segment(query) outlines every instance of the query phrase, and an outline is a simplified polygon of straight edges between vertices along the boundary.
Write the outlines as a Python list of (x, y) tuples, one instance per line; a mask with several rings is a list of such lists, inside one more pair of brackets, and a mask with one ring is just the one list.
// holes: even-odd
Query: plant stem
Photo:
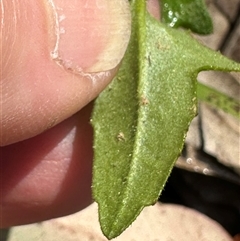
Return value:
[(197, 91), (198, 97), (199, 100), (205, 102), (211, 106), (217, 108), (217, 109), (221, 109), (225, 112), (239, 119), (240, 121), (240, 102), (237, 100), (223, 93), (216, 90), (201, 83), (198, 83)]

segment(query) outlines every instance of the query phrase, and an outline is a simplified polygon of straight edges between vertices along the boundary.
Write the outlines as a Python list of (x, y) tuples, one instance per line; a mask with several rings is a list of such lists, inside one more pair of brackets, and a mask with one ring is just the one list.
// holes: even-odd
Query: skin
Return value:
[[(0, 60), (1, 64), (1, 94), (0, 103), (1, 107), (0, 118), (1, 123), (0, 140), (0, 228), (31, 223), (70, 214), (82, 209), (92, 202), (91, 195), (92, 161), (93, 157), (92, 146), (92, 128), (89, 122), (92, 109), (92, 102), (97, 96), (109, 83), (117, 72), (118, 66), (114, 67), (110, 70), (102, 69), (101, 73), (90, 73), (86, 75), (78, 74), (59, 65), (50, 57), (49, 52), (53, 49), (55, 41), (53, 37), (45, 26), (51, 26), (53, 19), (45, 1), (27, 0), (3, 0), (4, 8), (0, 13), (0, 17), (4, 22), (4, 30), (0, 36), (1, 56)], [(81, 0), (77, 9), (82, 9), (87, 31), (85, 36), (70, 36), (62, 46), (67, 49), (66, 45), (73, 37), (76, 42), (88, 42), (82, 50), (82, 53), (77, 61), (87, 73), (96, 62), (96, 55), (106, 47), (106, 34), (103, 30), (109, 21), (107, 13), (93, 6), (89, 9), (79, 6), (85, 2)], [(148, 4), (148, 8), (154, 16), (158, 18), (158, 0), (151, 0)], [(76, 16), (70, 19), (68, 24), (74, 26), (79, 15), (79, 11), (73, 11), (70, 16)], [(91, 35), (95, 26), (99, 26), (99, 34), (95, 37)], [(93, 16), (93, 12), (97, 17), (90, 21), (88, 16)]]

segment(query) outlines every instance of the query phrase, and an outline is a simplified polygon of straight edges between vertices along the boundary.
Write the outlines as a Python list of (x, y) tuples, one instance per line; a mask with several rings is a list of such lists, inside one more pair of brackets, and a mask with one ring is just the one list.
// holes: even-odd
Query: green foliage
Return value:
[(144, 207), (155, 203), (169, 175), (174, 164), (182, 149), (185, 136), (192, 118), (196, 115), (196, 106), (197, 98), (196, 93), (197, 87), (196, 76), (202, 70), (209, 70), (240, 71), (240, 65), (201, 45), (186, 32), (173, 29), (152, 18), (146, 10), (146, 0), (131, 0), (132, 20), (132, 32), (131, 39), (120, 69), (116, 77), (106, 90), (99, 96), (95, 103), (92, 122), (94, 129), (94, 148), (95, 152), (93, 174), (93, 195), (99, 206), (99, 219), (103, 233), (110, 239), (120, 235), (136, 218)]
[(181, 26), (191, 30), (199, 34), (210, 34), (213, 30), (213, 26), (211, 18), (207, 10), (207, 8), (203, 0), (159, 0), (161, 7), (161, 11), (162, 21), (167, 24), (171, 27), (177, 28)]

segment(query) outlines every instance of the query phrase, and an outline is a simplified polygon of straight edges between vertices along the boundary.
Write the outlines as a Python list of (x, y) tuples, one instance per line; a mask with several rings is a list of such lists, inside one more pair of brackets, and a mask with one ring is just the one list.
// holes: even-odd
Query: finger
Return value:
[(85, 207), (91, 203), (91, 183), (92, 161), (92, 130), (89, 122), (92, 106), (88, 105), (77, 114), (53, 128), (38, 136), (24, 141), (1, 148), (0, 170), (1, 182), (0, 208), (1, 212), (1, 220), (0, 224), (1, 228), (40, 221), (72, 213), (77, 211)]
[(1, 25), (2, 33), (0, 38), (1, 54), (1, 107), (1, 122), (0, 145), (7, 145), (34, 136), (55, 125), (75, 113), (97, 96), (106, 86), (116, 73), (116, 67), (122, 58), (128, 43), (130, 32), (130, 14), (127, 0), (122, 0), (120, 5), (118, 0), (95, 0), (89, 1), (83, 0), (77, 1), (57, 0), (44, 0), (40, 1), (32, 0), (13, 1), (3, 0), (0, 5)]
[(148, 0), (147, 3), (147, 8), (150, 14), (157, 19), (160, 20), (160, 7), (159, 0)]

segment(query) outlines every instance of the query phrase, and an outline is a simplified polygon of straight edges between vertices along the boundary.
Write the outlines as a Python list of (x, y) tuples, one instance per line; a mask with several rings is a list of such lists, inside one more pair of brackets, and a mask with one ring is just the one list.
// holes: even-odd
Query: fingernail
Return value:
[(51, 58), (59, 65), (67, 70), (75, 73), (94, 72), (106, 71), (112, 69), (117, 66), (123, 57), (127, 47), (130, 36), (131, 29), (131, 18), (128, 0), (46, 0), (49, 19), (49, 38), (51, 47), (50, 54)]

